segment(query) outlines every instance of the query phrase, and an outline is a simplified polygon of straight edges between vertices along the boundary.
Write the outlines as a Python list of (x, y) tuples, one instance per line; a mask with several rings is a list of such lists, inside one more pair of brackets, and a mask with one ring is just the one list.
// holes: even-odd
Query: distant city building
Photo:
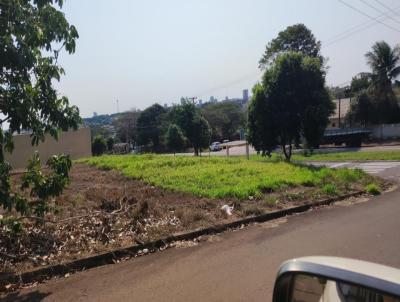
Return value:
[(98, 115), (98, 113), (97, 112), (93, 112), (93, 117), (97, 117)]
[(248, 89), (244, 89), (243, 92), (243, 102), (246, 103), (249, 99)]
[(211, 96), (209, 100), (210, 103), (215, 103), (218, 101), (215, 97), (214, 99), (214, 96)]

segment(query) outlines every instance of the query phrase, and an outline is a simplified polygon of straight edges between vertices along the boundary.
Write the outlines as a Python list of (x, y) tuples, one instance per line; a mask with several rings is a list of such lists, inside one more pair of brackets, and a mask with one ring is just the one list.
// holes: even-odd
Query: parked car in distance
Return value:
[(221, 146), (220, 142), (213, 142), (209, 147), (210, 151), (218, 151), (222, 150), (222, 146)]

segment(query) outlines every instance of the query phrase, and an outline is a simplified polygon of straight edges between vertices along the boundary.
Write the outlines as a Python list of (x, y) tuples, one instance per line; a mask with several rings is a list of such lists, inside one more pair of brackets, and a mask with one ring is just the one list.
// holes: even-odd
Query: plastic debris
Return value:
[(229, 216), (233, 215), (232, 214), (233, 208), (234, 210), (234, 205), (232, 206), (226, 205), (226, 204), (222, 206), (221, 209), (224, 212)]

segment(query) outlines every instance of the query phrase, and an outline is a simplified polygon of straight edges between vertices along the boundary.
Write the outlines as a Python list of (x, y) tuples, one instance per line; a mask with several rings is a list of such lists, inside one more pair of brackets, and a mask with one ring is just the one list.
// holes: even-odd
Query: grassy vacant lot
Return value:
[(360, 170), (316, 168), (292, 164), (280, 161), (271, 162), (258, 158), (253, 158), (249, 161), (243, 158), (237, 157), (226, 158), (222, 157), (179, 157), (152, 155), (143, 155), (115, 156), (94, 157), (83, 161), (103, 169), (117, 169), (127, 176), (171, 191), (179, 191), (193, 194), (197, 196), (213, 198), (235, 198), (240, 199), (259, 198), (266, 193), (280, 191), (284, 189), (300, 187), (315, 188), (334, 194), (343, 191), (348, 191), (367, 184), (372, 181), (372, 177)]
[(400, 160), (400, 151), (365, 151), (343, 152), (321, 153), (317, 152), (312, 155), (306, 156), (301, 154), (297, 154), (293, 155), (293, 160), (302, 161), (345, 161), (350, 160), (357, 161), (380, 160)]
[[(0, 232), (0, 255), (14, 255), (5, 261), (0, 261), (0, 272), (20, 272), (34, 267), (60, 263), (79, 258), (104, 252), (142, 242), (164, 238), (172, 234), (236, 220), (245, 217), (256, 215), (307, 203), (344, 193), (364, 189), (371, 194), (379, 194), (386, 184), (381, 180), (368, 175), (360, 170), (317, 168), (308, 167), (254, 156), (250, 161), (239, 157), (228, 158), (224, 157), (180, 157), (153, 155), (136, 156), (132, 155), (95, 157), (75, 162), (70, 173), (70, 183), (62, 195), (53, 200), (57, 211), (46, 216), (47, 220), (57, 223), (48, 223), (44, 229), (28, 219), (24, 221), (24, 229), (16, 238), (14, 232)], [(231, 216), (223, 212), (221, 207), (226, 204), (235, 206)], [(12, 180), (15, 185), (20, 184), (20, 176), (15, 175)]]

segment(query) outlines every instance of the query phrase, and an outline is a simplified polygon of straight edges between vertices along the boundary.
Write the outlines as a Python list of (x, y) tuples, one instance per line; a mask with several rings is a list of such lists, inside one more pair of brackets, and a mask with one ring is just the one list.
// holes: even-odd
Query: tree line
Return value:
[(202, 149), (207, 148), (212, 141), (221, 141), (225, 139), (234, 139), (239, 137), (238, 130), (245, 127), (246, 113), (244, 108), (240, 105), (232, 101), (227, 101), (216, 103), (207, 103), (199, 107), (192, 101), (182, 98), (180, 104), (174, 105), (170, 107), (164, 107), (157, 103), (150, 106), (142, 111), (134, 110), (123, 113), (112, 122), (116, 133), (114, 140), (112, 133), (103, 127), (97, 125), (92, 127), (93, 136), (92, 149), (94, 155), (99, 155), (107, 151), (112, 151), (112, 142), (118, 142), (129, 143), (139, 146), (150, 152), (180, 152), (188, 149), (192, 149), (195, 155), (199, 155)]

